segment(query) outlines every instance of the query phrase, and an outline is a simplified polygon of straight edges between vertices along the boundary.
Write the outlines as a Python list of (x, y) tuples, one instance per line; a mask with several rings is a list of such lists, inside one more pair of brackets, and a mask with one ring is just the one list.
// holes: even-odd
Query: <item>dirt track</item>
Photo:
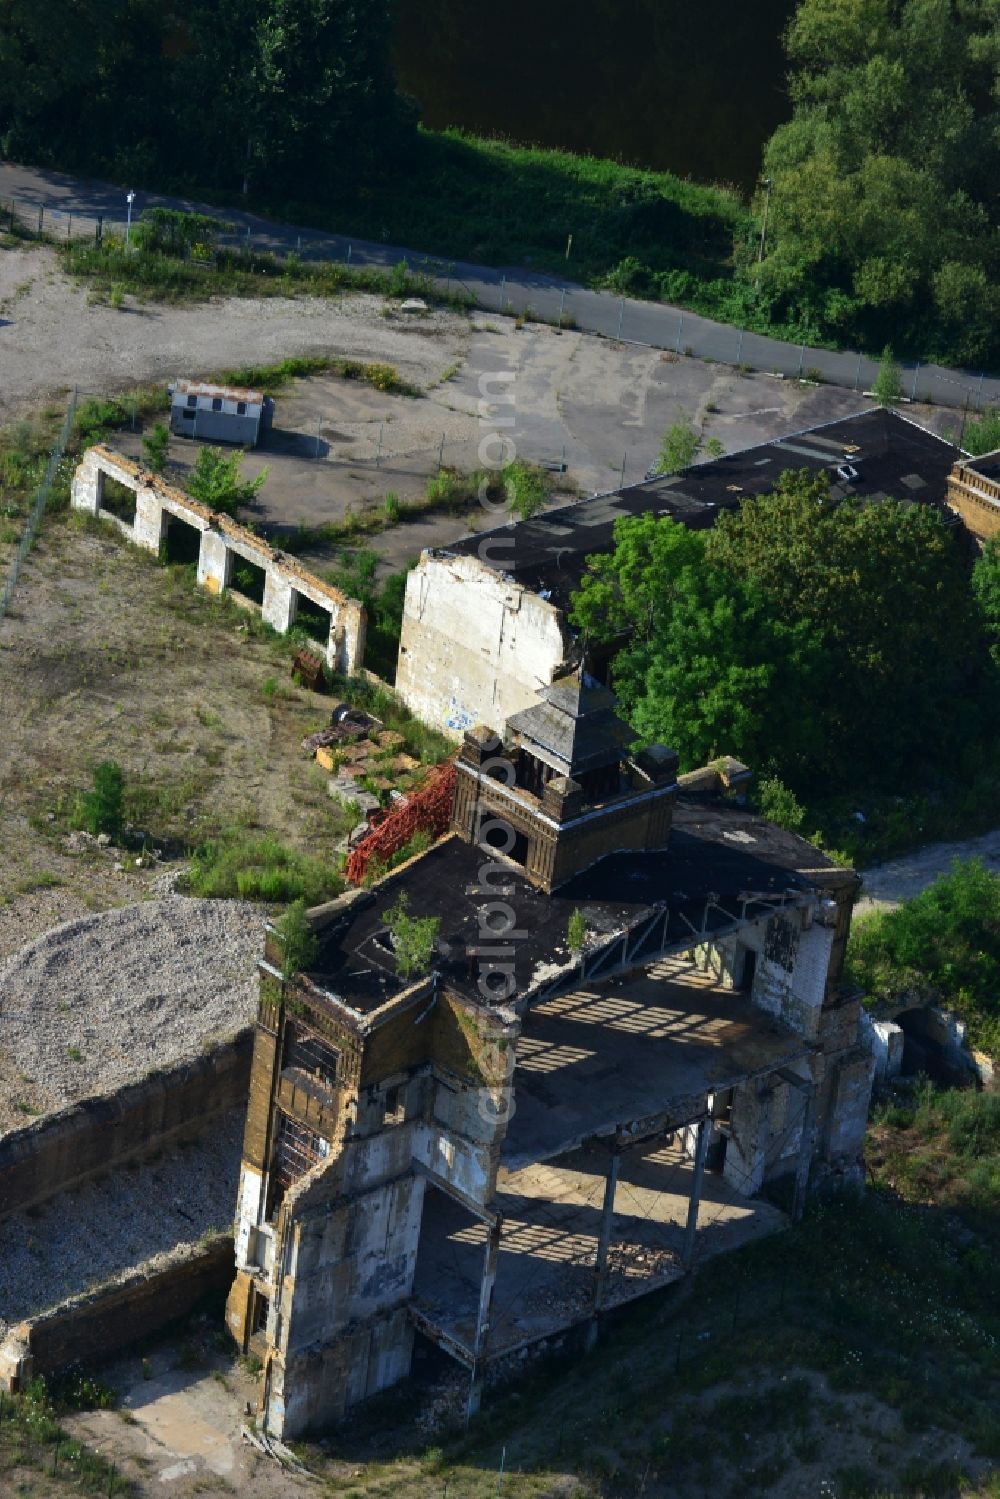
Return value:
[(978, 837), (958, 842), (933, 843), (895, 860), (886, 862), (864, 873), (863, 893), (856, 909), (859, 915), (894, 906), (918, 894), (940, 876), (949, 872), (953, 861), (980, 858), (988, 868), (1000, 869), (1000, 829)]

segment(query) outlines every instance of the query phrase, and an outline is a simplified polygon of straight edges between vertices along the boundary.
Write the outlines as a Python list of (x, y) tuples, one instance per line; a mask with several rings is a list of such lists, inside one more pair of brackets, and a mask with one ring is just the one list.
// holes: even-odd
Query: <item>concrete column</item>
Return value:
[(615, 1196), (620, 1170), (620, 1154), (617, 1148), (612, 1148), (607, 1171), (601, 1221), (594, 1273), (593, 1314), (587, 1334), (587, 1347), (592, 1347), (597, 1340), (598, 1330), (598, 1315), (603, 1305), (606, 1289), (609, 1251), (613, 1222)]
[(365, 608), (355, 600), (350, 600), (342, 607), (339, 624), (331, 630), (331, 646), (335, 632), (338, 637), (338, 644), (329, 664), (337, 671), (348, 676), (358, 672), (364, 664), (367, 618)]
[(497, 1267), (503, 1219), (502, 1214), (498, 1214), (490, 1227), (485, 1252), (476, 1332), (473, 1353), (474, 1358), (467, 1407), (467, 1423), (480, 1407)]
[(294, 622), (296, 610), (296, 595), (293, 585), (271, 566), (265, 564), (266, 572), (262, 611), (262, 619), (279, 633), (285, 634)]
[(812, 1082), (803, 1085), (800, 1095), (802, 1102), (802, 1133), (796, 1169), (792, 1213), (793, 1222), (800, 1221), (804, 1210), (813, 1153), (816, 1100), (816, 1086)]
[(217, 532), (207, 530), (202, 533), (198, 564), (197, 581), (212, 594), (219, 595), (228, 587), (230, 581), (233, 555), (227, 546), (223, 537)]
[(136, 511), (133, 532), (135, 544), (155, 553), (159, 551), (160, 544), (165, 535), (168, 522), (159, 496), (152, 488), (143, 487), (136, 490)]
[(71, 485), (71, 503), (73, 508), (96, 516), (100, 510), (103, 485), (103, 473), (93, 458), (88, 454), (79, 465)]
[(704, 1119), (698, 1122), (694, 1162), (693, 1180), (682, 1254), (682, 1264), (687, 1271), (691, 1268), (693, 1261), (698, 1215), (703, 1186), (705, 1159), (710, 1135), (710, 1120)]

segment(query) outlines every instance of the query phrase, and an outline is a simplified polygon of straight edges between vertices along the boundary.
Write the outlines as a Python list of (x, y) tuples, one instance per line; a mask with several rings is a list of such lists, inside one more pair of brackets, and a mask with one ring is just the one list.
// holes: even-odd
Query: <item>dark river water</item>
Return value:
[(792, 0), (512, 0), (498, 7), (479, 0), (397, 0), (396, 73), (401, 86), (421, 101), (424, 122), (435, 129), (454, 124), (476, 132), (617, 158), (704, 181), (729, 182), (749, 189), (759, 173), (762, 143), (788, 113), (780, 35), (793, 9)]

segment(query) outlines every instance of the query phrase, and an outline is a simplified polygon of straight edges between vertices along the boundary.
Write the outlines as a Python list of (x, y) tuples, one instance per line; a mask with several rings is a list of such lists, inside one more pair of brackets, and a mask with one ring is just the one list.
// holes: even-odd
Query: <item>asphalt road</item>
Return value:
[[(255, 249), (286, 253), (295, 250), (308, 259), (350, 260), (354, 264), (390, 267), (405, 258), (412, 267), (427, 269), (444, 283), (463, 285), (484, 311), (530, 312), (552, 323), (562, 316), (584, 331), (660, 349), (687, 353), (722, 363), (745, 364), (759, 370), (794, 378), (812, 372), (827, 382), (861, 391), (871, 387), (878, 363), (856, 353), (809, 349), (721, 324), (679, 308), (587, 290), (574, 283), (523, 267), (487, 267), (464, 262), (448, 262), (390, 242), (387, 227), (385, 243), (362, 241), (301, 226), (277, 223), (236, 208), (222, 210), (187, 199), (137, 192), (132, 214), (154, 205), (194, 209), (226, 218)], [(125, 190), (112, 184), (9, 163), (0, 163), (0, 206), (43, 207), (55, 232), (70, 214), (76, 221), (104, 216), (107, 226), (125, 223)], [(904, 391), (915, 398), (971, 411), (1000, 402), (1000, 376), (943, 369), (932, 365), (909, 366), (904, 372)]]

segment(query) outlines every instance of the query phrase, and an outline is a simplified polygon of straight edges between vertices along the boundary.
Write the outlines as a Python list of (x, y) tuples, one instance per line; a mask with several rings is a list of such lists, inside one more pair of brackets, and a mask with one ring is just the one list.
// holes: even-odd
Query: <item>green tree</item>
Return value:
[(972, 579), (972, 589), (980, 615), (983, 630), (994, 662), (1000, 667), (1000, 537), (992, 537), (985, 543), (981, 554), (973, 566)]
[(776, 776), (762, 777), (757, 783), (754, 798), (757, 808), (764, 818), (792, 831), (797, 831), (801, 828), (805, 815), (805, 809), (791, 790)]
[(883, 351), (879, 369), (873, 388), (876, 399), (880, 405), (890, 406), (899, 402), (902, 397), (902, 388), (900, 367), (894, 358), (891, 346), (887, 345)]
[(236, 451), (226, 454), (219, 448), (203, 447), (199, 450), (194, 470), (187, 479), (187, 489), (194, 498), (215, 512), (236, 516), (240, 508), (250, 504), (266, 480), (268, 472), (266, 468), (250, 481), (241, 477), (242, 452)]
[(663, 438), (657, 462), (658, 472), (667, 475), (675, 474), (687, 467), (693, 462), (701, 446), (701, 437), (689, 416), (679, 409), (677, 419), (667, 430)]
[(1000, 18), (993, 0), (948, 5), (941, 0), (800, 0), (786, 35), (794, 115), (770, 138), (763, 167), (773, 185), (767, 256), (760, 273), (760, 290), (775, 310), (844, 337), (886, 341), (963, 361), (984, 360), (998, 349), (998, 202), (994, 187), (1000, 168), (1000, 100), (996, 87), (1000, 49)]
[(77, 807), (77, 822), (93, 834), (106, 834), (114, 838), (120, 834), (123, 822), (124, 774), (120, 766), (114, 761), (104, 761), (97, 765), (92, 773), (92, 785), (90, 790), (79, 797)]

